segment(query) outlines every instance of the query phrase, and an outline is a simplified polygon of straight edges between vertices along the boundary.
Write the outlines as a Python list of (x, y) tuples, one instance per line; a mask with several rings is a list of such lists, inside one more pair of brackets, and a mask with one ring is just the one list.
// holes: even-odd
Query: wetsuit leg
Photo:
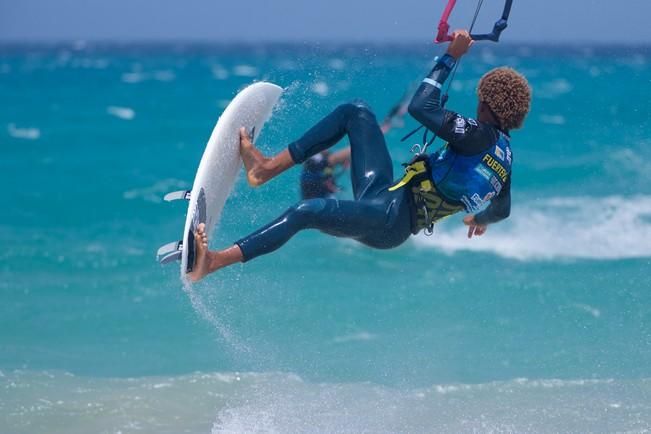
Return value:
[(374, 248), (386, 249), (398, 246), (410, 236), (410, 213), (404, 189), (394, 192), (388, 192), (388, 187), (392, 185), (393, 168), (383, 135), (375, 117), (368, 107), (361, 101), (340, 106), (305, 133), (303, 137), (289, 145), (289, 151), (295, 163), (300, 163), (335, 144), (347, 134), (351, 144), (351, 174), (355, 201), (342, 201), (334, 199), (311, 199), (300, 202), (271, 223), (237, 242), (246, 261), (278, 249), (300, 230), (311, 228), (336, 236), (351, 238)]
[(351, 152), (351, 179), (355, 200), (367, 196), (373, 196), (383, 189), (389, 188), (393, 179), (393, 165), (382, 132), (374, 115), (367, 105), (359, 100), (355, 102), (341, 105), (304, 134), (301, 138), (290, 144), (288, 148), (294, 162), (301, 163), (310, 157), (334, 145), (347, 134), (350, 140)]
[[(334, 199), (310, 199), (302, 201), (290, 208), (286, 212), (269, 224), (248, 236), (236, 242), (240, 248), (246, 261), (278, 249), (300, 230), (305, 229), (317, 229), (334, 236), (352, 238), (362, 242), (371, 235), (387, 231), (387, 222), (386, 205), (381, 201), (342, 201)], [(381, 241), (371, 246), (378, 248), (390, 248), (401, 243), (404, 239), (396, 243), (391, 237), (373, 237)]]

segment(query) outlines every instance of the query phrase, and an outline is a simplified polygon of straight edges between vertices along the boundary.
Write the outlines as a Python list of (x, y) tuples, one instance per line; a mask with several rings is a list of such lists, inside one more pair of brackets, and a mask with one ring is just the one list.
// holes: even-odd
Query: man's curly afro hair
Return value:
[(527, 114), (529, 113), (531, 100), (531, 89), (527, 80), (524, 76), (513, 69), (508, 67), (500, 67), (487, 72), (480, 80), (477, 91), (479, 100), (487, 105), (497, 117), (502, 129), (507, 130), (517, 129), (521, 127)]

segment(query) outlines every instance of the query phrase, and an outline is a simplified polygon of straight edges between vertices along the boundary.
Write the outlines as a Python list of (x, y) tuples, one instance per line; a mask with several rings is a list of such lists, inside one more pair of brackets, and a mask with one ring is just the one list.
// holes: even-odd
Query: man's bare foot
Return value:
[(264, 157), (251, 141), (248, 133), (245, 128), (240, 128), (240, 152), (246, 171), (248, 183), (253, 187), (259, 186), (266, 182), (270, 178), (268, 175), (268, 170), (264, 165), (270, 161), (270, 159)]
[(187, 274), (188, 278), (193, 282), (197, 282), (207, 275), (220, 269), (238, 262), (244, 262), (244, 256), (239, 246), (235, 244), (229, 247), (219, 251), (212, 251), (208, 250), (208, 239), (205, 230), (205, 224), (201, 223), (197, 227), (194, 237), (195, 241), (195, 261), (193, 267), (193, 271)]
[(209, 257), (211, 253), (208, 249), (208, 239), (205, 230), (205, 224), (200, 222), (194, 234), (195, 260), (192, 272), (187, 274), (188, 278), (193, 282), (197, 282), (210, 272), (209, 269), (210, 258)]

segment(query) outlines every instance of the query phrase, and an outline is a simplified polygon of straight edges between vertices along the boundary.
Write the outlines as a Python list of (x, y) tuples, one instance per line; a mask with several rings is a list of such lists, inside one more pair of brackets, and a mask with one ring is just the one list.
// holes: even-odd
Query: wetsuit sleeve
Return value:
[(496, 133), (494, 129), (483, 123), (478, 123), (475, 119), (465, 117), (455, 112), (444, 109), (441, 103), (441, 89), (444, 82), (454, 65), (454, 59), (447, 54), (439, 59), (429, 75), (425, 78), (416, 92), (409, 106), (409, 113), (418, 121), (439, 137), (448, 142), (454, 151), (462, 155), (473, 155), (485, 151), (487, 147), (496, 140)]
[(430, 73), (426, 76), (414, 95), (409, 105), (408, 110), (411, 116), (430, 130), (438, 134), (446, 118), (446, 110), (442, 107), (441, 100), (441, 90), (444, 83), (453, 68), (456, 61), (452, 56), (446, 54), (438, 59)]
[(507, 218), (510, 214), (511, 204), (511, 196), (510, 192), (511, 184), (511, 178), (510, 176), (503, 188), (497, 196), (492, 199), (488, 207), (484, 210), (476, 214), (474, 219), (478, 224), (485, 225), (497, 222)]

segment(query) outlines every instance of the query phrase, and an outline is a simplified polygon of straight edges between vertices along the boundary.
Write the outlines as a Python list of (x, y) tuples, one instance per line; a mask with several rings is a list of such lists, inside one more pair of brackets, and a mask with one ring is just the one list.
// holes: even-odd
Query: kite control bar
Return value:
[[(495, 24), (491, 33), (481, 34), (477, 34), (471, 33), (472, 39), (476, 41), (487, 40), (498, 42), (502, 31), (508, 26), (508, 22), (513, 0), (505, 0), (504, 8), (501, 17)], [(435, 41), (436, 43), (440, 43), (452, 41), (453, 37), (449, 32), (450, 27), (448, 21), (457, 0), (448, 0), (448, 2), (441, 17), (438, 27), (438, 32)], [(474, 23), (483, 2), (483, 0), (479, 0), (475, 15)]]
[[(488, 40), (498, 42), (501, 34), (507, 27), (513, 0), (505, 0), (504, 8), (501, 17), (495, 24), (491, 33), (483, 34), (477, 34), (472, 32), (484, 0), (478, 0), (477, 5), (473, 19), (469, 29), (470, 35), (474, 41)], [(439, 23), (437, 36), (435, 40), (436, 43), (448, 42), (453, 40), (453, 36), (448, 33), (450, 28), (448, 21), (453, 9), (456, 4), (456, 0), (449, 0), (444, 10)], [(445, 91), (441, 98), (441, 107), (444, 107), (448, 99), (448, 92), (455, 77), (456, 71), (460, 63), (460, 58), (453, 69)], [(436, 133), (429, 141), (427, 136), (428, 131), (426, 128), (423, 138), (423, 145), (416, 145), (417, 156), (425, 153), (428, 146), (437, 138)], [(401, 141), (404, 141), (421, 129), (423, 129), (423, 124), (402, 138)]]

